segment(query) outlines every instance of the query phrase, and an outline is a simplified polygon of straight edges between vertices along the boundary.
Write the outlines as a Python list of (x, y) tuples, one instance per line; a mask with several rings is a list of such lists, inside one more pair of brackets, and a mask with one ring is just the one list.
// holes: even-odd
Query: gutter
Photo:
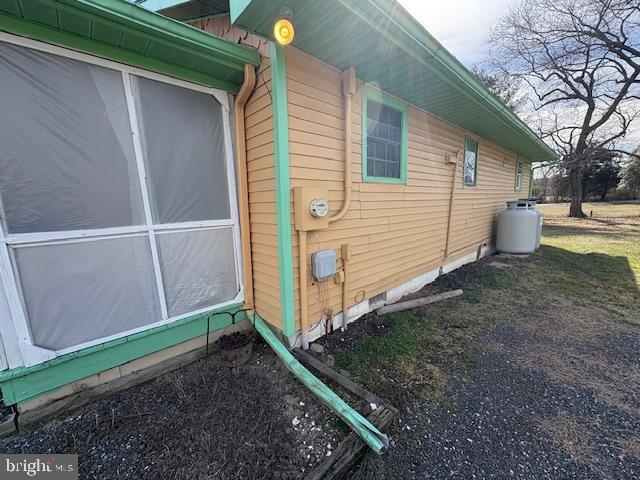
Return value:
[[(358, 3), (366, 3), (371, 9), (378, 10), (380, 14), (389, 19), (394, 27), (410, 40), (410, 44), (400, 39), (399, 32), (391, 32), (388, 27), (376, 22), (367, 12), (367, 6), (361, 6), (349, 0), (337, 0), (344, 8), (356, 15), (390, 41), (411, 55), (418, 61), (422, 63), (449, 82), (454, 78), (464, 85), (468, 90), (458, 87), (459, 91), (484, 107), (494, 110), (503, 121), (527, 137), (551, 158), (557, 158), (557, 154), (545, 143), (514, 113), (503, 104), (495, 95), (490, 92), (456, 59), (409, 14), (393, 0), (367, 0)], [(447, 72), (447, 75), (426, 61), (431, 59), (437, 61), (437, 65)], [(415, 45), (419, 46), (423, 51), (415, 50)], [(533, 161), (540, 161), (540, 159), (529, 158)]]

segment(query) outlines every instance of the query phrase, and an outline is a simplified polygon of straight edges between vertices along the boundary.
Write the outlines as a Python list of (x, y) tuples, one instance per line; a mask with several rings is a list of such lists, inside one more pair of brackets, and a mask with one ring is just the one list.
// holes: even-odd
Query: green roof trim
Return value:
[(474, 75), (470, 72), (394, 0), (326, 0), (322, 2), (311, 2), (304, 0), (230, 0), (231, 21), (248, 30), (270, 38), (273, 23), (284, 6), (292, 9), (296, 35), (292, 46), (342, 70), (354, 65), (360, 80), (376, 84), (379, 88), (469, 131), (474, 134), (494, 142), (532, 161), (541, 161), (557, 157), (556, 153), (547, 145), (515, 114), (481, 84)]
[[(27, 400), (70, 383), (104, 371), (161, 350), (206, 334), (228, 326), (232, 323), (230, 313), (238, 312), (243, 306), (239, 303), (186, 318), (164, 325), (61, 356), (46, 362), (30, 367), (22, 367), (0, 372), (0, 385), (5, 405), (10, 405)], [(247, 316), (243, 313), (236, 321), (245, 320)]]
[(243, 69), (245, 64), (259, 65), (259, 53), (122, 0), (6, 0), (0, 3), (0, 30), (10, 33), (68, 48), (203, 85), (235, 92), (243, 82)]

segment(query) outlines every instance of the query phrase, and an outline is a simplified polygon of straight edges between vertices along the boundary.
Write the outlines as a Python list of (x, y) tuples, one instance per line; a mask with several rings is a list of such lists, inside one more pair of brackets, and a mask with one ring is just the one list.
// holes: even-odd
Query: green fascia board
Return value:
[(475, 134), (500, 144), (524, 157), (534, 161), (556, 158), (557, 154), (547, 145), (516, 115), (489, 91), (457, 60), (394, 0), (326, 0), (322, 2), (308, 2), (304, 0), (230, 0), (232, 20), (243, 28), (270, 38), (272, 24), (284, 6), (293, 8), (296, 33), (293, 46), (340, 69), (355, 66), (361, 81), (377, 84), (380, 88)]
[(213, 76), (141, 55), (136, 53), (91, 40), (83, 37), (73, 36), (66, 33), (0, 14), (0, 30), (17, 35), (36, 40), (61, 46), (133, 66), (163, 74), (213, 88), (218, 88), (232, 92), (236, 92), (239, 87), (236, 83), (220, 79)]
[[(230, 314), (238, 311), (243, 307), (241, 302), (180, 320), (75, 352), (70, 353), (31, 367), (22, 367), (0, 372), (0, 385), (5, 405), (10, 405), (27, 400), (70, 383), (124, 364), (131, 361), (206, 334), (209, 328), (210, 332), (229, 326), (232, 322)], [(243, 317), (236, 320), (243, 320), (247, 317), (243, 313)]]
[[(14, 34), (76, 50), (207, 86), (236, 92), (242, 82), (244, 65), (248, 63), (258, 66), (259, 62), (259, 53), (232, 43), (171, 19), (167, 18), (121, 0), (41, 0), (50, 10), (56, 12), (58, 19), (72, 18), (71, 30), (64, 28), (60, 19), (56, 25), (47, 24), (28, 16), (24, 8), (19, 16), (0, 7), (0, 29)], [(134, 39), (136, 49), (125, 48), (120, 44), (125, 39)], [(205, 72), (191, 67), (192, 65), (211, 65)], [(93, 37), (103, 34), (110, 31), (110, 35), (99, 40)], [(105, 38), (111, 38), (115, 43), (106, 43)], [(177, 62), (188, 56), (188, 62)], [(170, 55), (160, 55), (162, 51)]]
[[(408, 104), (377, 89), (370, 85), (365, 85), (363, 92), (362, 105), (362, 174), (363, 182), (368, 183), (384, 183), (407, 184), (408, 149)], [(368, 161), (367, 156), (367, 141), (368, 137), (367, 126), (367, 107), (369, 99), (392, 107), (402, 112), (401, 152), (400, 165), (400, 178), (394, 178), (369, 176), (367, 166)]]
[(278, 249), (279, 278), (281, 303), (282, 329), (285, 336), (292, 336), (295, 332), (293, 256), (290, 200), (291, 196), (288, 127), (288, 119), (285, 48), (270, 42), (270, 49), (272, 92), (275, 165), (276, 213)]

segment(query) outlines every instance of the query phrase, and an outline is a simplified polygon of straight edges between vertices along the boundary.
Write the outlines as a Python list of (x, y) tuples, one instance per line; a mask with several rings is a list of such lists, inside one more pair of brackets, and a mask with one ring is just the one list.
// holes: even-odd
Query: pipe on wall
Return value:
[(299, 298), (300, 315), (302, 338), (302, 348), (306, 351), (309, 347), (309, 339), (308, 335), (309, 331), (308, 318), (308, 303), (307, 280), (308, 273), (307, 262), (307, 232), (299, 229), (298, 233), (299, 243), (298, 241), (299, 258), (299, 289), (300, 293)]
[(450, 159), (452, 158), (447, 153), (447, 164), (454, 164), (450, 193), (448, 215), (446, 235), (445, 246), (443, 257), (443, 264), (448, 258), (449, 254), (451, 231), (452, 223), (453, 209), (456, 187), (456, 181), (458, 169), (458, 165), (460, 162), (459, 155), (460, 157), (460, 151), (457, 151), (455, 155), (455, 159)]
[[(344, 151), (344, 201), (339, 211), (328, 219), (330, 224), (344, 217), (349, 208), (351, 200), (352, 184), (351, 164), (352, 130), (352, 97), (356, 91), (356, 69), (352, 66), (342, 72), (342, 91), (344, 99), (344, 128), (345, 132)], [(308, 273), (307, 262), (307, 232), (299, 230), (299, 298), (302, 341), (302, 346), (305, 350), (309, 348), (308, 327), (308, 303), (307, 280)], [(346, 328), (348, 320), (347, 311), (348, 303), (347, 298), (347, 264), (349, 259), (345, 259), (345, 252), (351, 251), (343, 245), (342, 250), (343, 271), (344, 275), (342, 293), (343, 316), (342, 327)]]
[(352, 187), (351, 163), (352, 113), (352, 97), (355, 93), (356, 89), (356, 79), (355, 68), (352, 66), (342, 72), (342, 90), (344, 101), (344, 123), (345, 137), (344, 154), (345, 160), (344, 183), (344, 200), (341, 209), (335, 214), (328, 219), (330, 224), (343, 218), (349, 208), (351, 199)]
[(235, 99), (234, 106), (234, 118), (236, 149), (236, 167), (238, 202), (238, 209), (241, 239), (243, 280), (244, 286), (245, 305), (247, 309), (254, 309), (252, 266), (250, 236), (249, 203), (247, 168), (245, 118), (245, 106), (256, 84), (255, 66), (247, 63), (244, 67), (244, 81)]

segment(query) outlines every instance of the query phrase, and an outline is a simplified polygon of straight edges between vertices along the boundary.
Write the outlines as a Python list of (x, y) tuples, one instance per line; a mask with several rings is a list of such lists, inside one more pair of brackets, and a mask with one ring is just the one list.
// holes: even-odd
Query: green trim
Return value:
[[(366, 85), (363, 90), (362, 101), (362, 174), (363, 182), (370, 183), (383, 183), (406, 184), (407, 180), (408, 146), (408, 104), (370, 85)], [(401, 145), (400, 174), (400, 178), (383, 177), (371, 176), (367, 174), (367, 141), (368, 137), (367, 128), (367, 104), (370, 99), (398, 110), (402, 113), (402, 132)]]
[(383, 453), (389, 446), (388, 437), (359, 413), (350, 406), (340, 397), (316, 377), (296, 359), (257, 314), (249, 314), (253, 319), (254, 326), (258, 332), (271, 347), (289, 371), (342, 420), (377, 454)]
[(283, 8), (289, 7), (294, 11), (296, 28), (295, 47), (316, 58), (341, 70), (354, 65), (360, 80), (373, 83), (385, 91), (479, 136), (492, 141), (526, 158), (539, 161), (557, 158), (557, 154), (535, 135), (531, 129), (493, 95), (458, 61), (394, 0), (327, 0), (314, 2), (306, 0), (230, 0), (233, 23), (253, 32), (271, 39), (273, 22)]
[(233, 305), (217, 309), (160, 326), (125, 337), (61, 356), (49, 361), (30, 367), (20, 367), (0, 373), (0, 385), (5, 405), (10, 405), (27, 400), (67, 384), (104, 371), (161, 350), (206, 334), (207, 330), (207, 319), (210, 318), (209, 332), (231, 325), (231, 317), (226, 314), (238, 311), (242, 306), (241, 302)]
[[(478, 181), (478, 166), (479, 160), (480, 144), (479, 139), (475, 138), (472, 136), (467, 135), (465, 138), (464, 153), (462, 169), (462, 179), (463, 187), (469, 188), (473, 188), (477, 187)], [(476, 152), (474, 170), (474, 183), (467, 183), (465, 179), (465, 165), (466, 153), (468, 150), (468, 141), (472, 141), (476, 143)]]
[(285, 49), (271, 41), (270, 45), (273, 115), (275, 166), (276, 212), (278, 243), (279, 276), (282, 320), (284, 336), (293, 336), (295, 331), (294, 288), (293, 259), (290, 196), (290, 176), (287, 97)]
[(10, 33), (53, 44), (204, 85), (236, 92), (242, 82), (244, 64), (259, 65), (259, 55), (253, 51), (121, 0), (41, 0), (41, 12), (50, 14), (51, 19), (47, 25), (37, 18), (27, 17), (34, 14), (31, 8), (7, 12), (0, 5), (0, 30)]

